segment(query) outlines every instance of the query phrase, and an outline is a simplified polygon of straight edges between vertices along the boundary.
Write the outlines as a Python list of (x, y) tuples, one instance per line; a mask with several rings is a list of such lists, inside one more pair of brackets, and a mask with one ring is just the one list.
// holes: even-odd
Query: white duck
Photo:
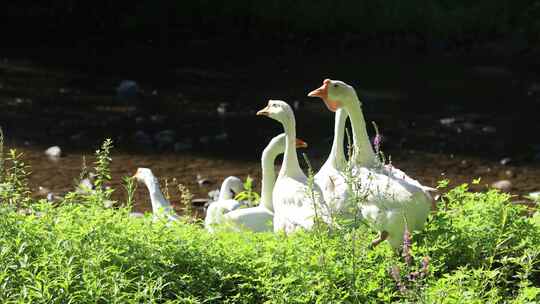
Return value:
[(299, 228), (312, 229), (316, 215), (325, 221), (328, 221), (328, 211), (325, 205), (321, 191), (317, 184), (314, 184), (311, 190), (308, 184), (308, 179), (299, 166), (295, 144), (296, 133), (295, 124), (295, 118), (292, 109), (286, 102), (279, 100), (269, 100), (267, 106), (263, 109), (257, 112), (257, 115), (264, 115), (276, 120), (282, 124), (286, 135), (284, 158), (273, 192), (274, 220), (274, 232), (283, 231), (287, 233), (293, 232)]
[[(285, 144), (286, 134), (280, 134), (272, 139), (262, 153), (261, 163), (262, 167), (262, 178), (261, 201), (258, 206), (249, 208), (240, 208), (224, 214), (220, 224), (235, 231), (239, 231), (244, 229), (256, 232), (273, 231), (273, 212), (272, 193), (276, 178), (274, 163), (278, 155), (283, 153), (285, 149)], [(306, 143), (300, 139), (296, 139), (296, 148), (308, 147)]]
[(205, 227), (209, 232), (213, 232), (216, 225), (220, 223), (222, 218), (223, 214), (230, 212), (238, 208), (243, 205), (243, 203), (233, 199), (235, 195), (243, 191), (244, 187), (242, 181), (238, 177), (232, 176), (228, 176), (223, 182), (219, 191), (219, 195), (218, 200), (210, 203), (207, 209), (205, 219)]
[(365, 199), (360, 208), (363, 217), (369, 221), (381, 234), (373, 243), (374, 246), (386, 239), (395, 250), (402, 245), (405, 226), (410, 230), (422, 230), (430, 211), (430, 206), (433, 206), (433, 200), (429, 192), (436, 189), (423, 186), (417, 181), (407, 176), (404, 172), (389, 165), (383, 166), (378, 160), (373, 150), (367, 134), (365, 121), (361, 109), (361, 103), (353, 87), (341, 81), (326, 79), (321, 87), (309, 93), (308, 96), (322, 98), (328, 109), (335, 112), (339, 108), (344, 108), (349, 114), (353, 131), (354, 150), (351, 161), (354, 167), (353, 174), (356, 180), (356, 192)]
[(133, 176), (137, 181), (145, 184), (149, 192), (151, 202), (154, 221), (156, 221), (160, 218), (166, 219), (169, 221), (175, 221), (179, 219), (178, 215), (176, 213), (168, 200), (164, 196), (160, 189), (159, 182), (150, 169), (146, 168), (138, 168), (135, 175)]
[(328, 158), (315, 176), (315, 181), (322, 190), (325, 202), (332, 208), (332, 212), (339, 214), (346, 212), (348, 196), (348, 187), (345, 179), (344, 172), (346, 168), (346, 158), (345, 158), (343, 142), (344, 141), (345, 125), (348, 115), (344, 109), (338, 109), (335, 114), (335, 121), (334, 136), (331, 151)]

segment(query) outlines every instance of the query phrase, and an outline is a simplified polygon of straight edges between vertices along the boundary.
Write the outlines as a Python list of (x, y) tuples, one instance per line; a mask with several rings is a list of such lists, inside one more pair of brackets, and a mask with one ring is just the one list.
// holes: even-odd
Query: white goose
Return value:
[(243, 205), (243, 203), (233, 199), (235, 194), (242, 192), (244, 188), (241, 180), (237, 177), (233, 176), (228, 176), (223, 182), (220, 188), (218, 200), (210, 203), (207, 209), (205, 219), (205, 228), (210, 232), (214, 232), (215, 226), (219, 224), (222, 220), (223, 214), (230, 212), (238, 208)]
[[(224, 214), (220, 224), (235, 231), (248, 230), (255, 232), (273, 231), (273, 212), (272, 193), (276, 178), (275, 173), (274, 162), (278, 155), (283, 153), (285, 149), (285, 144), (286, 134), (280, 134), (272, 139), (262, 153), (261, 163), (262, 167), (262, 178), (261, 201), (258, 206), (250, 208), (240, 208)], [(296, 148), (307, 147), (306, 143), (299, 139), (296, 139)]]
[(315, 176), (315, 181), (322, 190), (325, 202), (332, 208), (332, 212), (339, 214), (346, 212), (348, 196), (348, 187), (345, 179), (344, 172), (346, 168), (346, 158), (345, 158), (343, 142), (344, 141), (345, 125), (348, 115), (344, 109), (338, 109), (335, 114), (335, 121), (334, 136), (331, 151), (328, 158)]
[(147, 168), (138, 168), (135, 175), (133, 176), (137, 181), (145, 184), (149, 192), (150, 196), (154, 221), (156, 221), (161, 218), (165, 219), (169, 221), (175, 221), (179, 219), (176, 213), (168, 200), (164, 196), (160, 189), (159, 182), (157, 178), (153, 174), (151, 170)]
[(391, 166), (382, 166), (375, 155), (367, 134), (366, 127), (361, 108), (361, 103), (353, 87), (341, 81), (326, 79), (321, 87), (309, 93), (308, 97), (321, 97), (328, 109), (335, 112), (339, 108), (344, 108), (349, 114), (353, 131), (354, 149), (351, 161), (354, 166), (353, 173), (357, 181), (355, 190), (365, 196), (365, 200), (360, 207), (362, 215), (380, 232), (380, 236), (372, 242), (374, 246), (387, 239), (394, 249), (398, 249), (402, 245), (405, 226), (410, 230), (422, 230), (430, 211), (430, 206), (433, 206), (433, 200), (428, 192), (435, 189), (423, 186), (417, 181), (409, 177), (402, 171)]
[(323, 220), (328, 221), (328, 211), (324, 203), (320, 188), (315, 184), (309, 189), (307, 177), (300, 168), (296, 152), (295, 142), (296, 134), (294, 113), (291, 108), (286, 102), (279, 100), (269, 100), (267, 106), (263, 109), (257, 112), (257, 115), (264, 115), (276, 120), (282, 124), (286, 135), (284, 158), (273, 192), (274, 220), (274, 232), (283, 231), (287, 233), (292, 232), (300, 228), (309, 229), (313, 227), (315, 216), (320, 216)]

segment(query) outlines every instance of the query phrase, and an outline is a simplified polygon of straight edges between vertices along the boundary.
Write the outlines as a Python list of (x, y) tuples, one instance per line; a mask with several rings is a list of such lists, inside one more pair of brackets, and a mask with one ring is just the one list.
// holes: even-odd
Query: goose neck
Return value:
[(154, 180), (147, 183), (146, 184), (150, 194), (150, 197), (152, 206), (152, 210), (154, 213), (159, 212), (160, 209), (170, 206), (169, 202), (166, 200), (163, 194), (160, 189), (158, 181), (155, 178)]
[(371, 166), (375, 165), (376, 161), (376, 157), (370, 142), (366, 127), (366, 123), (360, 106), (360, 102), (356, 96), (352, 98), (355, 99), (352, 106), (346, 107), (349, 117), (351, 121), (351, 125), (353, 133), (353, 143), (354, 149), (352, 159), (353, 164), (364, 166)]
[(275, 170), (274, 163), (276, 158), (279, 153), (272, 152), (272, 147), (267, 147), (263, 152), (261, 160), (262, 170), (262, 177), (261, 200), (261, 204), (268, 210), (273, 211), (272, 194), (275, 183), (276, 176), (275, 175)]
[(344, 139), (345, 127), (346, 120), (348, 116), (347, 112), (343, 109), (339, 109), (335, 115), (335, 121), (334, 134), (331, 151), (329, 157), (324, 166), (330, 166), (336, 169), (340, 170), (344, 169), (346, 161), (344, 151), (344, 147), (343, 143)]
[(296, 137), (295, 122), (293, 117), (292, 119), (283, 123), (284, 130), (286, 135), (286, 139), (284, 157), (282, 166), (279, 175), (281, 176), (285, 176), (294, 178), (299, 177), (304, 175), (300, 168), (296, 151)]

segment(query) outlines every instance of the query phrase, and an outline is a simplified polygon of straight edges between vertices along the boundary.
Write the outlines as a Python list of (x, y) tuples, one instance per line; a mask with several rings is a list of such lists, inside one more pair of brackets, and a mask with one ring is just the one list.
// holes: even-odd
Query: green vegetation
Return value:
[(235, 196), (236, 200), (249, 202), (249, 206), (255, 206), (259, 204), (260, 202), (260, 195), (256, 192), (253, 189), (253, 179), (249, 176), (248, 175), (243, 185), (245, 190), (239, 193)]
[[(444, 195), (437, 214), (431, 217), (425, 230), (408, 238), (402, 254), (395, 254), (385, 242), (373, 250), (369, 245), (375, 234), (363, 225), (350, 230), (320, 229), (310, 233), (299, 232), (288, 237), (271, 233), (226, 233), (208, 234), (199, 223), (186, 216), (182, 221), (171, 223), (160, 222), (152, 223), (152, 217), (138, 218), (129, 217), (134, 185), (126, 180), (127, 200), (123, 207), (108, 209), (99, 204), (107, 195), (99, 190), (83, 195), (66, 195), (66, 199), (54, 206), (44, 200), (30, 200), (21, 186), (27, 172), (19, 157), (17, 165), (11, 159), (19, 154), (14, 153), (7, 159), (4, 183), (0, 189), (2, 201), (0, 212), (0, 302), (5, 303), (317, 303), (533, 303), (540, 301), (540, 215), (527, 217), (524, 207), (509, 203), (509, 195), (492, 191), (481, 193), (470, 192), (465, 184)], [(186, 201), (190, 195), (188, 189), (183, 189)], [(8, 175), (21, 174), (17, 179)]]

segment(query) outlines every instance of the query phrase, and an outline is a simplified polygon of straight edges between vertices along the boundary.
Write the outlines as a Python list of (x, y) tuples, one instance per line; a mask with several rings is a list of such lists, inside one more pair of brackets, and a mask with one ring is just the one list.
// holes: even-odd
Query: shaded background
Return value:
[[(94, 150), (105, 137), (112, 137), (116, 146), (113, 156), (114, 185), (118, 185), (121, 176), (133, 174), (137, 166), (149, 166), (161, 177), (176, 178), (202, 198), (227, 175), (260, 177), (259, 154), (270, 138), (282, 131), (276, 123), (253, 115), (270, 98), (283, 99), (297, 106), (298, 136), (311, 143), (307, 153), (317, 169), (329, 152), (334, 116), (319, 102), (304, 96), (328, 77), (343, 80), (357, 87), (368, 122), (376, 121), (384, 137), (383, 148), (396, 165), (431, 187), (441, 178), (448, 178), (455, 184), (482, 177), (478, 191), (497, 181), (509, 180), (512, 193), (523, 194), (540, 189), (540, 118), (540, 1), (361, 1), (357, 0), (327, 1), (140, 1), (50, 1), (46, 3), (19, 1), (2, 5), (0, 37), (0, 124), (7, 134), (8, 145), (24, 151), (33, 171), (31, 182), (37, 196), (39, 185), (60, 193), (71, 189), (80, 170), (82, 155), (87, 155), (89, 164)], [(42, 152), (51, 145), (59, 145), (67, 155), (56, 162), (49, 161)], [(137, 82), (137, 94), (119, 94), (118, 88), (123, 79)], [(196, 174), (209, 178), (211, 185), (198, 186)], [(138, 193), (140, 208), (146, 206), (144, 190)]]

